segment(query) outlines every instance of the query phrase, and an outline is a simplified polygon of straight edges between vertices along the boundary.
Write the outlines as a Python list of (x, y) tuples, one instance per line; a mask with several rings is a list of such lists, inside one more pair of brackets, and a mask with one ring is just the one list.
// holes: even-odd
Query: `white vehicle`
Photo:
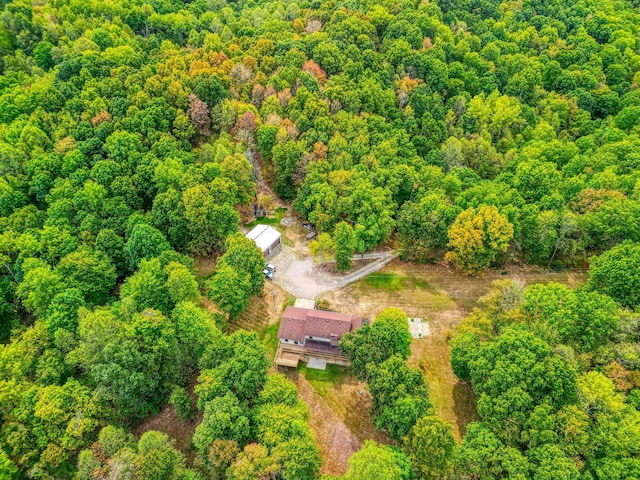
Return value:
[(269, 263), (267, 263), (265, 269), (264, 268), (263, 273), (268, 279), (273, 280), (276, 269), (277, 268), (273, 265)]

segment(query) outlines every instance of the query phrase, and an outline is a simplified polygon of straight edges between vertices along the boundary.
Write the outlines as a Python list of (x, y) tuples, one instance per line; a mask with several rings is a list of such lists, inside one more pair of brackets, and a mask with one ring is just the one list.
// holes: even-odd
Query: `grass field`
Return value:
[(266, 224), (274, 226), (279, 225), (281, 221), (286, 215), (288, 209), (284, 207), (280, 207), (275, 210), (275, 214), (272, 216), (267, 216), (256, 219), (244, 225), (249, 230), (259, 224)]
[(376, 272), (365, 277), (362, 281), (363, 284), (376, 290), (382, 290), (390, 292), (400, 291), (409, 288), (416, 288), (429, 291), (432, 293), (438, 293), (428, 282), (416, 278), (394, 273), (386, 273)]
[(348, 372), (347, 368), (342, 366), (329, 364), (325, 370), (308, 369), (305, 364), (301, 364), (298, 370), (309, 382), (313, 387), (316, 392), (324, 398), (327, 398), (332, 391), (343, 381), (345, 376)]
[(382, 443), (393, 443), (386, 433), (377, 430), (370, 413), (372, 402), (371, 396), (366, 389), (366, 385), (353, 376), (348, 368), (336, 365), (327, 365), (327, 370), (323, 371), (306, 368), (305, 364), (301, 364), (296, 374), (303, 375), (316, 392), (322, 397), (353, 435), (361, 442), (371, 438)]
[(259, 333), (261, 340), (267, 351), (269, 358), (274, 359), (278, 346), (279, 341), (277, 335), (279, 326), (279, 322), (274, 324), (271, 324), (266, 327)]

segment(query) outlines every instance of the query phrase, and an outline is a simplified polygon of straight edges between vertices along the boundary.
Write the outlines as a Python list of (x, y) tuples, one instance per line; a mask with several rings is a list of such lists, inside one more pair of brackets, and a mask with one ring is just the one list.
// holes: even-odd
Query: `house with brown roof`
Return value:
[(289, 306), (283, 313), (278, 333), (279, 343), (278, 352), (276, 356), (276, 364), (282, 366), (297, 367), (299, 361), (309, 362), (309, 367), (324, 369), (327, 363), (349, 366), (348, 358), (340, 353), (338, 345), (344, 334), (354, 331), (362, 326), (363, 320), (360, 316)]

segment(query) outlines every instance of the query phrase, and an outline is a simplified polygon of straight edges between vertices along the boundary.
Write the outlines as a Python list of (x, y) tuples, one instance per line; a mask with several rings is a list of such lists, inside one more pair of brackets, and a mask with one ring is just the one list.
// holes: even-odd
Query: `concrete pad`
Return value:
[(313, 310), (315, 309), (315, 302), (316, 301), (307, 299), (297, 298), (295, 301), (294, 307), (299, 308), (303, 308)]
[(424, 321), (420, 318), (408, 318), (409, 328), (412, 338), (423, 338), (426, 336), (430, 335), (430, 327), (429, 323)]
[(314, 369), (322, 370), (326, 370), (326, 367), (327, 363), (325, 359), (323, 359), (316, 357), (309, 357), (309, 360), (307, 364), (307, 368)]

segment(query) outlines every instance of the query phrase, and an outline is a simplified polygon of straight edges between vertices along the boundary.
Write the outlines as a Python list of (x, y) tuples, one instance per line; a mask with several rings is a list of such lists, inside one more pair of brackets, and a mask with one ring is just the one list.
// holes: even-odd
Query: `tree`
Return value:
[(9, 459), (4, 451), (0, 451), (0, 477), (9, 480), (16, 477), (15, 476), (18, 472), (16, 465)]
[(269, 375), (263, 389), (260, 391), (258, 399), (258, 405), (273, 404), (277, 404), (293, 406), (298, 402), (296, 386), (283, 375), (279, 373)]
[(185, 302), (190, 302), (196, 304), (200, 304), (200, 295), (196, 278), (190, 270), (183, 264), (176, 262), (171, 262), (164, 268), (164, 272), (167, 276), (166, 285), (170, 298), (174, 304)]
[(187, 112), (196, 131), (202, 136), (207, 137), (210, 135), (211, 119), (208, 105), (193, 94), (189, 94), (189, 108)]
[(594, 350), (598, 347), (606, 345), (611, 341), (612, 337), (619, 329), (620, 319), (615, 302), (611, 297), (595, 292), (589, 292), (582, 288), (577, 290), (578, 310), (577, 319), (575, 325), (574, 337), (577, 349), (587, 351)]
[(46, 324), (48, 329), (51, 334), (55, 334), (56, 330), (62, 328), (70, 332), (75, 332), (78, 325), (78, 314), (80, 307), (86, 307), (84, 297), (80, 291), (73, 288), (69, 288), (55, 296), (46, 310), (43, 319)]
[(237, 225), (240, 218), (231, 205), (217, 201), (212, 192), (204, 183), (185, 189), (182, 195), (182, 199), (185, 210), (185, 217), (190, 238), (189, 245), (192, 252), (199, 255), (206, 255), (215, 250), (221, 250), (227, 236), (237, 231)]
[(447, 205), (442, 197), (436, 194), (423, 196), (419, 202), (409, 201), (404, 203), (399, 213), (397, 229), (403, 242), (403, 246), (410, 258), (420, 261), (426, 260), (430, 249), (437, 248), (445, 248), (447, 243), (447, 230), (461, 209)]
[(174, 360), (179, 371), (183, 373), (185, 379), (190, 377), (197, 370), (198, 364), (208, 346), (220, 340), (222, 334), (217, 328), (213, 316), (206, 310), (190, 302), (184, 302), (176, 305), (171, 314), (171, 320), (175, 327), (178, 353)]
[(33, 51), (32, 55), (36, 64), (39, 67), (45, 70), (49, 70), (50, 68), (54, 66), (54, 62), (52, 58), (51, 53), (53, 46), (51, 43), (44, 41), (37, 44)]
[(460, 213), (449, 230), (449, 241), (448, 246), (450, 250), (446, 255), (446, 259), (459, 268), (466, 274), (478, 274), (495, 260), (498, 254), (506, 252), (514, 233), (513, 226), (504, 215), (500, 214), (497, 208), (493, 206), (483, 206), (476, 209), (470, 208)]
[(99, 251), (93, 251), (85, 248), (69, 254), (60, 260), (55, 270), (60, 277), (65, 279), (65, 283), (72, 288), (77, 288), (83, 295), (88, 305), (99, 305), (107, 303), (116, 283), (116, 272), (114, 266), (106, 255)]
[(264, 208), (266, 214), (269, 215), (274, 209), (274, 201), (272, 196), (267, 194), (260, 194), (257, 198), (258, 204), (263, 208)]
[(15, 283), (10, 280), (7, 276), (0, 276), (0, 342), (4, 342), (8, 341), (11, 334), (12, 329), (19, 324), (19, 319), (17, 315), (17, 309), (15, 303)]
[(288, 200), (293, 199), (297, 190), (292, 177), (296, 171), (302, 155), (302, 147), (296, 142), (288, 142), (276, 144), (272, 149), (273, 161), (276, 177), (274, 187), (275, 192), (281, 197)]
[(525, 318), (530, 322), (532, 331), (551, 345), (567, 342), (573, 338), (575, 331), (575, 325), (578, 320), (578, 302), (575, 292), (563, 285), (552, 282), (546, 285), (532, 285), (526, 289), (524, 301), (521, 308)]
[(477, 351), (480, 344), (480, 342), (477, 335), (472, 332), (461, 331), (450, 341), (451, 351), (451, 364), (453, 372), (456, 376), (464, 381), (470, 380), (469, 363)]
[(92, 397), (91, 390), (74, 379), (70, 379), (62, 385), (32, 386), (23, 390), (19, 403), (3, 423), (3, 435), (8, 435), (4, 441), (4, 447), (10, 449), (18, 467), (24, 471), (34, 468), (50, 476), (59, 478), (72, 469), (72, 459), (76, 450), (89, 444), (95, 437), (99, 423), (97, 416), (99, 406)]
[(314, 240), (309, 243), (309, 249), (316, 262), (323, 262), (328, 260), (333, 254), (335, 244), (333, 240), (329, 234), (324, 232), (319, 234), (317, 240)]
[(305, 435), (292, 438), (275, 446), (271, 451), (272, 457), (280, 466), (280, 470), (283, 480), (312, 480), (317, 478), (318, 471), (321, 465), (320, 451), (316, 445), (315, 440), (310, 428), (307, 423)]
[(251, 294), (251, 278), (249, 274), (235, 269), (230, 265), (223, 265), (217, 269), (213, 279), (207, 282), (207, 286), (209, 290), (207, 295), (218, 307), (229, 315), (230, 319), (235, 319), (248, 305)]
[(278, 131), (278, 127), (271, 125), (261, 125), (258, 129), (256, 133), (256, 137), (257, 145), (261, 154), (268, 160), (272, 158), (272, 150), (276, 143), (276, 138)]
[(121, 287), (120, 292), (121, 305), (120, 312), (124, 315), (129, 317), (136, 313), (148, 308), (156, 309), (164, 313), (168, 314), (174, 305), (167, 287), (165, 273), (159, 258), (154, 258), (150, 260), (142, 260), (137, 271), (132, 276), (128, 277)]
[(255, 443), (246, 446), (226, 472), (226, 478), (229, 480), (252, 480), (256, 478), (271, 478), (276, 476), (281, 467), (269, 456), (269, 451), (265, 446)]
[(254, 242), (238, 232), (227, 237), (225, 244), (225, 253), (220, 259), (218, 263), (219, 267), (227, 265), (231, 267), (237, 272), (247, 274), (249, 277), (250, 288), (248, 290), (248, 295), (255, 295), (261, 293), (264, 283), (264, 276), (263, 272), (265, 264), (264, 255)]
[(406, 461), (404, 454), (394, 451), (392, 447), (379, 445), (373, 441), (367, 440), (359, 451), (352, 455), (349, 459), (349, 467), (342, 480), (360, 480), (365, 479), (396, 480), (400, 479), (405, 480), (412, 478), (412, 473), (410, 463)]
[(473, 478), (511, 478), (519, 480), (524, 480), (528, 477), (523, 473), (528, 471), (530, 467), (526, 457), (516, 448), (505, 446), (483, 422), (474, 422), (469, 425), (462, 444), (455, 454), (455, 471)]
[(102, 252), (109, 257), (116, 268), (116, 272), (121, 276), (126, 270), (126, 258), (124, 252), (125, 241), (114, 230), (105, 228), (100, 231), (96, 237), (95, 244), (95, 249)]
[(138, 442), (138, 454), (135, 459), (135, 478), (142, 480), (167, 480), (181, 477), (185, 469), (185, 460), (182, 454), (174, 448), (166, 434), (156, 431), (151, 430), (144, 433)]
[(252, 176), (253, 169), (245, 155), (236, 154), (227, 156), (220, 165), (221, 172), (221, 176), (231, 181), (236, 188), (238, 192), (234, 200), (234, 204), (248, 205), (256, 193), (255, 182)]
[(387, 430), (392, 438), (400, 440), (407, 434), (419, 418), (432, 413), (432, 405), (429, 400), (428, 387), (425, 383), (422, 371), (407, 367), (404, 359), (397, 354), (378, 365), (369, 365), (369, 377), (367, 387), (373, 398), (373, 411), (378, 428)]
[(232, 391), (242, 404), (253, 402), (259, 392), (263, 387), (267, 379), (267, 373), (270, 363), (267, 359), (265, 349), (255, 332), (247, 332), (240, 330), (228, 337), (223, 337), (213, 344), (209, 345), (202, 358), (200, 364), (202, 372), (195, 390), (199, 397), (198, 404), (200, 408), (213, 398), (223, 395), (228, 391)]
[(365, 325), (354, 332), (346, 334), (340, 342), (340, 348), (343, 353), (349, 356), (353, 373), (361, 380), (366, 380), (369, 375), (370, 364), (378, 365), (394, 355), (398, 355), (405, 359), (410, 355), (411, 336), (408, 324), (408, 317), (400, 310), (396, 308), (389, 308), (382, 311), (371, 326)]
[(169, 401), (174, 407), (181, 420), (192, 420), (195, 416), (192, 406), (192, 398), (184, 388), (177, 386), (172, 390)]
[(193, 437), (193, 444), (206, 459), (209, 448), (215, 440), (234, 440), (243, 446), (249, 438), (251, 433), (249, 414), (248, 408), (238, 400), (238, 399), (231, 391), (223, 396), (215, 398), (205, 404), (203, 420), (198, 426)]
[(98, 475), (121, 478), (132, 478), (148, 480), (167, 480), (171, 479), (194, 480), (199, 478), (194, 471), (186, 469), (184, 456), (174, 448), (173, 444), (166, 434), (151, 430), (144, 433), (136, 445), (132, 440), (132, 436), (121, 430), (107, 425), (100, 433), (98, 441), (89, 449), (80, 452), (78, 464), (78, 480), (91, 480)]
[[(129, 326), (124, 332), (115, 334), (104, 332), (98, 337), (99, 332), (91, 326), (85, 326), (86, 319), (81, 320), (79, 345), (77, 355), (86, 370), (90, 373), (100, 397), (112, 405), (120, 418), (127, 419), (141, 418), (157, 408), (177, 379), (177, 370), (173, 360), (177, 352), (177, 344), (173, 326), (169, 319), (156, 310), (146, 310), (133, 317)], [(119, 325), (113, 323), (107, 328), (116, 330)]]
[(133, 436), (122, 429), (109, 425), (103, 427), (98, 436), (98, 444), (99, 442), (101, 452), (107, 457), (113, 457), (117, 452), (133, 443)]
[(56, 295), (64, 290), (66, 286), (62, 277), (51, 269), (51, 267), (41, 260), (34, 258), (28, 258), (23, 264), (24, 279), (18, 286), (16, 291), (17, 297), (21, 299), (24, 306), (27, 310), (38, 315), (42, 314)]
[(348, 271), (351, 267), (351, 258), (356, 246), (356, 238), (353, 228), (348, 224), (344, 222), (340, 222), (336, 226), (334, 233), (335, 251), (336, 267), (341, 271)]
[(419, 419), (404, 439), (404, 445), (410, 456), (414, 469), (422, 479), (439, 479), (445, 477), (452, 472), (454, 451), (456, 446), (451, 425), (435, 416), (426, 416)]
[(640, 304), (640, 244), (625, 242), (616, 246), (592, 260), (589, 271), (588, 285), (592, 288), (613, 298), (620, 304), (626, 307), (633, 308)]
[(162, 233), (153, 227), (144, 223), (139, 223), (133, 229), (124, 247), (124, 252), (127, 256), (129, 269), (133, 270), (137, 267), (141, 260), (145, 259), (148, 260), (158, 256), (163, 252), (171, 249), (171, 247)]
[(576, 401), (576, 371), (567, 359), (553, 352), (548, 344), (523, 328), (513, 327), (508, 329), (494, 341), (482, 343), (470, 363), (470, 374), (476, 394), (479, 394), (478, 411), (483, 420), (500, 439), (508, 443), (520, 438), (521, 431), (536, 405), (546, 403), (555, 410)]

